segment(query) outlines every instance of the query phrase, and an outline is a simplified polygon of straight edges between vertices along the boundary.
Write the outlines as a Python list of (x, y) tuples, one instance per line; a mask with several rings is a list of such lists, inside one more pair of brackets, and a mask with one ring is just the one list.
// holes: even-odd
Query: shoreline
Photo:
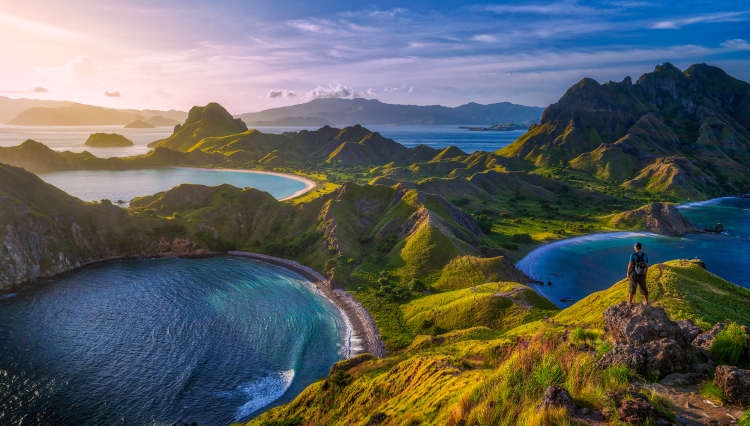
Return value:
[(291, 179), (306, 184), (305, 188), (298, 191), (289, 196), (276, 200), (279, 201), (283, 201), (295, 198), (311, 190), (317, 186), (316, 182), (310, 179), (298, 175), (276, 172), (272, 172), (260, 170), (231, 169), (219, 168), (182, 167), (181, 167), (173, 167), (179, 169), (204, 170), (226, 171), (233, 172), (252, 173), (270, 175)]
[(230, 251), (225, 255), (250, 259), (267, 263), (284, 268), (296, 273), (308, 281), (327, 299), (339, 309), (350, 330), (347, 334), (347, 359), (362, 353), (369, 353), (379, 358), (383, 358), (386, 354), (386, 350), (371, 314), (350, 294), (343, 290), (333, 288), (328, 280), (316, 271), (295, 261), (256, 253), (241, 251)]
[[(623, 238), (635, 236), (647, 236), (652, 237), (661, 235), (643, 231), (613, 231), (609, 232), (595, 233), (575, 237), (558, 240), (542, 244), (529, 252), (522, 259), (515, 263), (516, 267), (528, 276), (534, 280), (540, 279), (533, 272), (535, 265), (543, 255), (554, 249), (571, 245), (581, 242), (594, 241), (612, 238)], [(678, 209), (686, 209), (697, 207), (714, 205), (728, 199), (743, 198), (742, 196), (725, 196), (702, 201), (687, 203), (674, 206)], [(544, 290), (542, 285), (529, 286), (529, 287), (552, 302), (556, 304)]]
[(309, 283), (320, 294), (333, 304), (339, 310), (347, 328), (345, 338), (346, 351), (344, 355), (347, 359), (363, 353), (369, 353), (379, 358), (385, 357), (386, 351), (373, 317), (352, 295), (341, 289), (336, 289), (331, 286), (330, 281), (311, 268), (294, 261), (256, 253), (240, 251), (231, 251), (226, 253), (214, 252), (209, 252), (197, 254), (175, 253), (171, 252), (145, 256), (115, 256), (87, 261), (53, 275), (39, 277), (35, 279), (0, 289), (0, 298), (11, 297), (23, 289), (40, 284), (93, 265), (120, 260), (147, 260), (177, 258), (186, 259), (192, 259), (225, 256), (244, 258), (263, 262), (286, 269), (298, 275)]

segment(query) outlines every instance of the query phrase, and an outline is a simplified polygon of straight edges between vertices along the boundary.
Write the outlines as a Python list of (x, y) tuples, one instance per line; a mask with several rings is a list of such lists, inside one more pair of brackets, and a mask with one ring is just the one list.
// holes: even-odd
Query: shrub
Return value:
[(337, 263), (337, 260), (335, 259), (328, 259), (325, 263), (324, 268), (325, 266), (325, 270), (329, 271), (336, 267)]
[(409, 282), (409, 290), (413, 292), (421, 292), (426, 290), (426, 286), (424, 282), (418, 279), (414, 278)]
[(300, 426), (304, 424), (304, 419), (300, 418), (301, 417), (296, 417), (296, 418), (280, 420), (267, 420), (260, 423), (260, 426)]
[(737, 365), (742, 359), (747, 357), (747, 344), (746, 337), (740, 325), (736, 323), (731, 323), (716, 336), (713, 344), (710, 350), (711, 354), (717, 359), (720, 364)]
[(524, 244), (533, 243), (533, 239), (529, 234), (525, 233), (521, 234), (514, 234), (511, 240), (511, 241), (515, 243)]
[(600, 337), (600, 334), (592, 330), (588, 330), (581, 327), (577, 327), (577, 328), (573, 330), (570, 334), (570, 339), (572, 342), (579, 343), (585, 342), (592, 341)]
[(348, 373), (343, 371), (337, 371), (334, 375), (329, 378), (330, 382), (335, 389), (341, 389), (345, 387), (350, 384), (353, 380), (352, 376)]
[(464, 206), (470, 202), (470, 199), (467, 197), (462, 197), (455, 199), (451, 200), (452, 204), (453, 204), (458, 207)]

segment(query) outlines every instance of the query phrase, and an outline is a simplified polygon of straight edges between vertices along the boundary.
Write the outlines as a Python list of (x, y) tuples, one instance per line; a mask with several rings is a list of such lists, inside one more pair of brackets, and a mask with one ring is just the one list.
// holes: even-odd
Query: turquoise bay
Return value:
[(277, 199), (287, 198), (307, 187), (305, 183), (291, 178), (277, 175), (228, 170), (185, 168), (156, 168), (154, 169), (138, 169), (118, 171), (102, 170), (86, 170), (64, 171), (38, 174), (40, 178), (64, 191), (85, 201), (98, 201), (108, 199), (114, 202), (121, 200), (129, 203), (134, 197), (149, 195), (168, 190), (183, 183), (188, 183), (214, 186), (226, 183), (241, 188), (251, 187), (268, 192)]
[(729, 198), (714, 202), (681, 208), (681, 213), (701, 229), (723, 223), (727, 232), (720, 234), (703, 233), (678, 237), (669, 237), (643, 233), (611, 233), (560, 241), (543, 246), (533, 251), (518, 263), (518, 267), (533, 278), (553, 282), (552, 286), (532, 286), (562, 308), (572, 303), (560, 302), (560, 298), (573, 297), (578, 300), (594, 292), (605, 290), (618, 281), (626, 278), (626, 268), (633, 244), (637, 241), (643, 243), (643, 251), (647, 253), (652, 264), (678, 259), (691, 259), (698, 258), (704, 261), (709, 271), (727, 280), (743, 287), (750, 288), (750, 203), (750, 199)]
[(170, 259), (108, 262), (87, 267), (0, 298), (0, 424), (71, 425), (167, 425), (179, 421), (204, 425), (222, 425), (238, 421), (271, 405), (288, 402), (316, 379), (326, 375), (329, 367), (343, 357), (346, 325), (338, 309), (296, 274), (284, 269), (248, 259), (218, 257), (192, 260)]

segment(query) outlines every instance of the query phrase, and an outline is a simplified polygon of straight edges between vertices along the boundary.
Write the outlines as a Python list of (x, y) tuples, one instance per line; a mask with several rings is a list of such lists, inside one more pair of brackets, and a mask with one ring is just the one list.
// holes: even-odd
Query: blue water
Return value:
[(288, 402), (315, 380), (326, 375), (330, 366), (342, 358), (345, 325), (337, 308), (321, 296), (310, 290), (300, 277), (284, 269), (251, 260), (222, 257), (196, 260), (117, 261), (88, 267), (0, 299), (0, 425), (164, 425), (179, 421), (194, 422), (203, 425), (222, 425), (238, 421), (264, 407)]
[[(441, 149), (449, 146), (456, 146), (468, 154), (478, 151), (492, 152), (509, 145), (519, 138), (526, 131), (471, 131), (464, 129), (459, 129), (457, 125), (408, 125), (402, 126), (368, 125), (366, 128), (382, 135), (408, 147), (412, 147), (422, 144), (430, 146), (437, 149)], [(316, 130), (316, 127), (256, 127), (260, 131), (268, 133), (282, 133), (286, 131)], [(471, 127), (487, 127), (468, 124)]]
[(149, 195), (168, 190), (183, 183), (203, 184), (209, 186), (214, 186), (226, 183), (240, 188), (251, 187), (266, 191), (279, 200), (290, 196), (306, 187), (305, 183), (281, 176), (225, 170), (185, 168), (159, 168), (157, 169), (140, 169), (119, 171), (101, 170), (86, 170), (64, 171), (38, 174), (41, 179), (84, 201), (98, 201), (102, 199), (108, 199), (114, 202), (121, 200), (129, 202), (135, 197)]
[(552, 301), (563, 308), (571, 303), (560, 302), (559, 298), (571, 296), (579, 300), (594, 292), (605, 290), (616, 282), (626, 278), (626, 271), (633, 244), (637, 241), (643, 243), (643, 251), (647, 253), (651, 264), (659, 263), (670, 260), (699, 258), (704, 261), (709, 271), (729, 281), (750, 289), (750, 205), (750, 199), (726, 199), (714, 204), (680, 209), (681, 213), (689, 219), (700, 229), (722, 223), (728, 231), (724, 234), (698, 234), (681, 237), (669, 237), (643, 233), (616, 233), (596, 235), (584, 238), (558, 242), (543, 246), (532, 252), (519, 262), (518, 267), (532, 277), (546, 282), (552, 280), (553, 286), (534, 286)]
[[(52, 127), (14, 126), (0, 125), (0, 146), (6, 147), (18, 145), (27, 139), (32, 139), (45, 144), (54, 150), (80, 152), (86, 150), (99, 157), (119, 157), (146, 154), (150, 149), (147, 144), (156, 140), (165, 138), (171, 135), (173, 130), (171, 127), (158, 127), (154, 129), (125, 129), (121, 126), (66, 126)], [(418, 125), (396, 126), (371, 125), (365, 127), (408, 147), (424, 144), (439, 149), (454, 145), (469, 154), (476, 151), (486, 151), (491, 152), (509, 145), (522, 135), (525, 131), (489, 131), (481, 132), (458, 129), (459, 125)], [(84, 144), (89, 135), (96, 132), (119, 133), (133, 141), (134, 146), (128, 147), (98, 148), (87, 147)], [(282, 133), (287, 131), (318, 130), (318, 126), (311, 127), (255, 127), (265, 133)], [(471, 124), (466, 126), (478, 127)]]

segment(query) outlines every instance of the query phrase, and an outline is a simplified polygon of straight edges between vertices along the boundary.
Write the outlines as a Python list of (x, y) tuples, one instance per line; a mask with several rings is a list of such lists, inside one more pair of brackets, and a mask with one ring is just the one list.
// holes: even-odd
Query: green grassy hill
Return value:
[(632, 82), (629, 76), (621, 82), (609, 82), (602, 85), (591, 79), (584, 79), (569, 89), (559, 101), (546, 109), (539, 125), (533, 127), (516, 142), (496, 153), (502, 156), (524, 160), (530, 167), (545, 169), (557, 167), (568, 169), (571, 176), (581, 172), (600, 180), (611, 181), (630, 189), (642, 189), (655, 193), (662, 193), (681, 199), (697, 199), (750, 190), (750, 181), (747, 177), (750, 170), (750, 85), (728, 75), (721, 69), (704, 64), (695, 64), (682, 73), (668, 62)]

